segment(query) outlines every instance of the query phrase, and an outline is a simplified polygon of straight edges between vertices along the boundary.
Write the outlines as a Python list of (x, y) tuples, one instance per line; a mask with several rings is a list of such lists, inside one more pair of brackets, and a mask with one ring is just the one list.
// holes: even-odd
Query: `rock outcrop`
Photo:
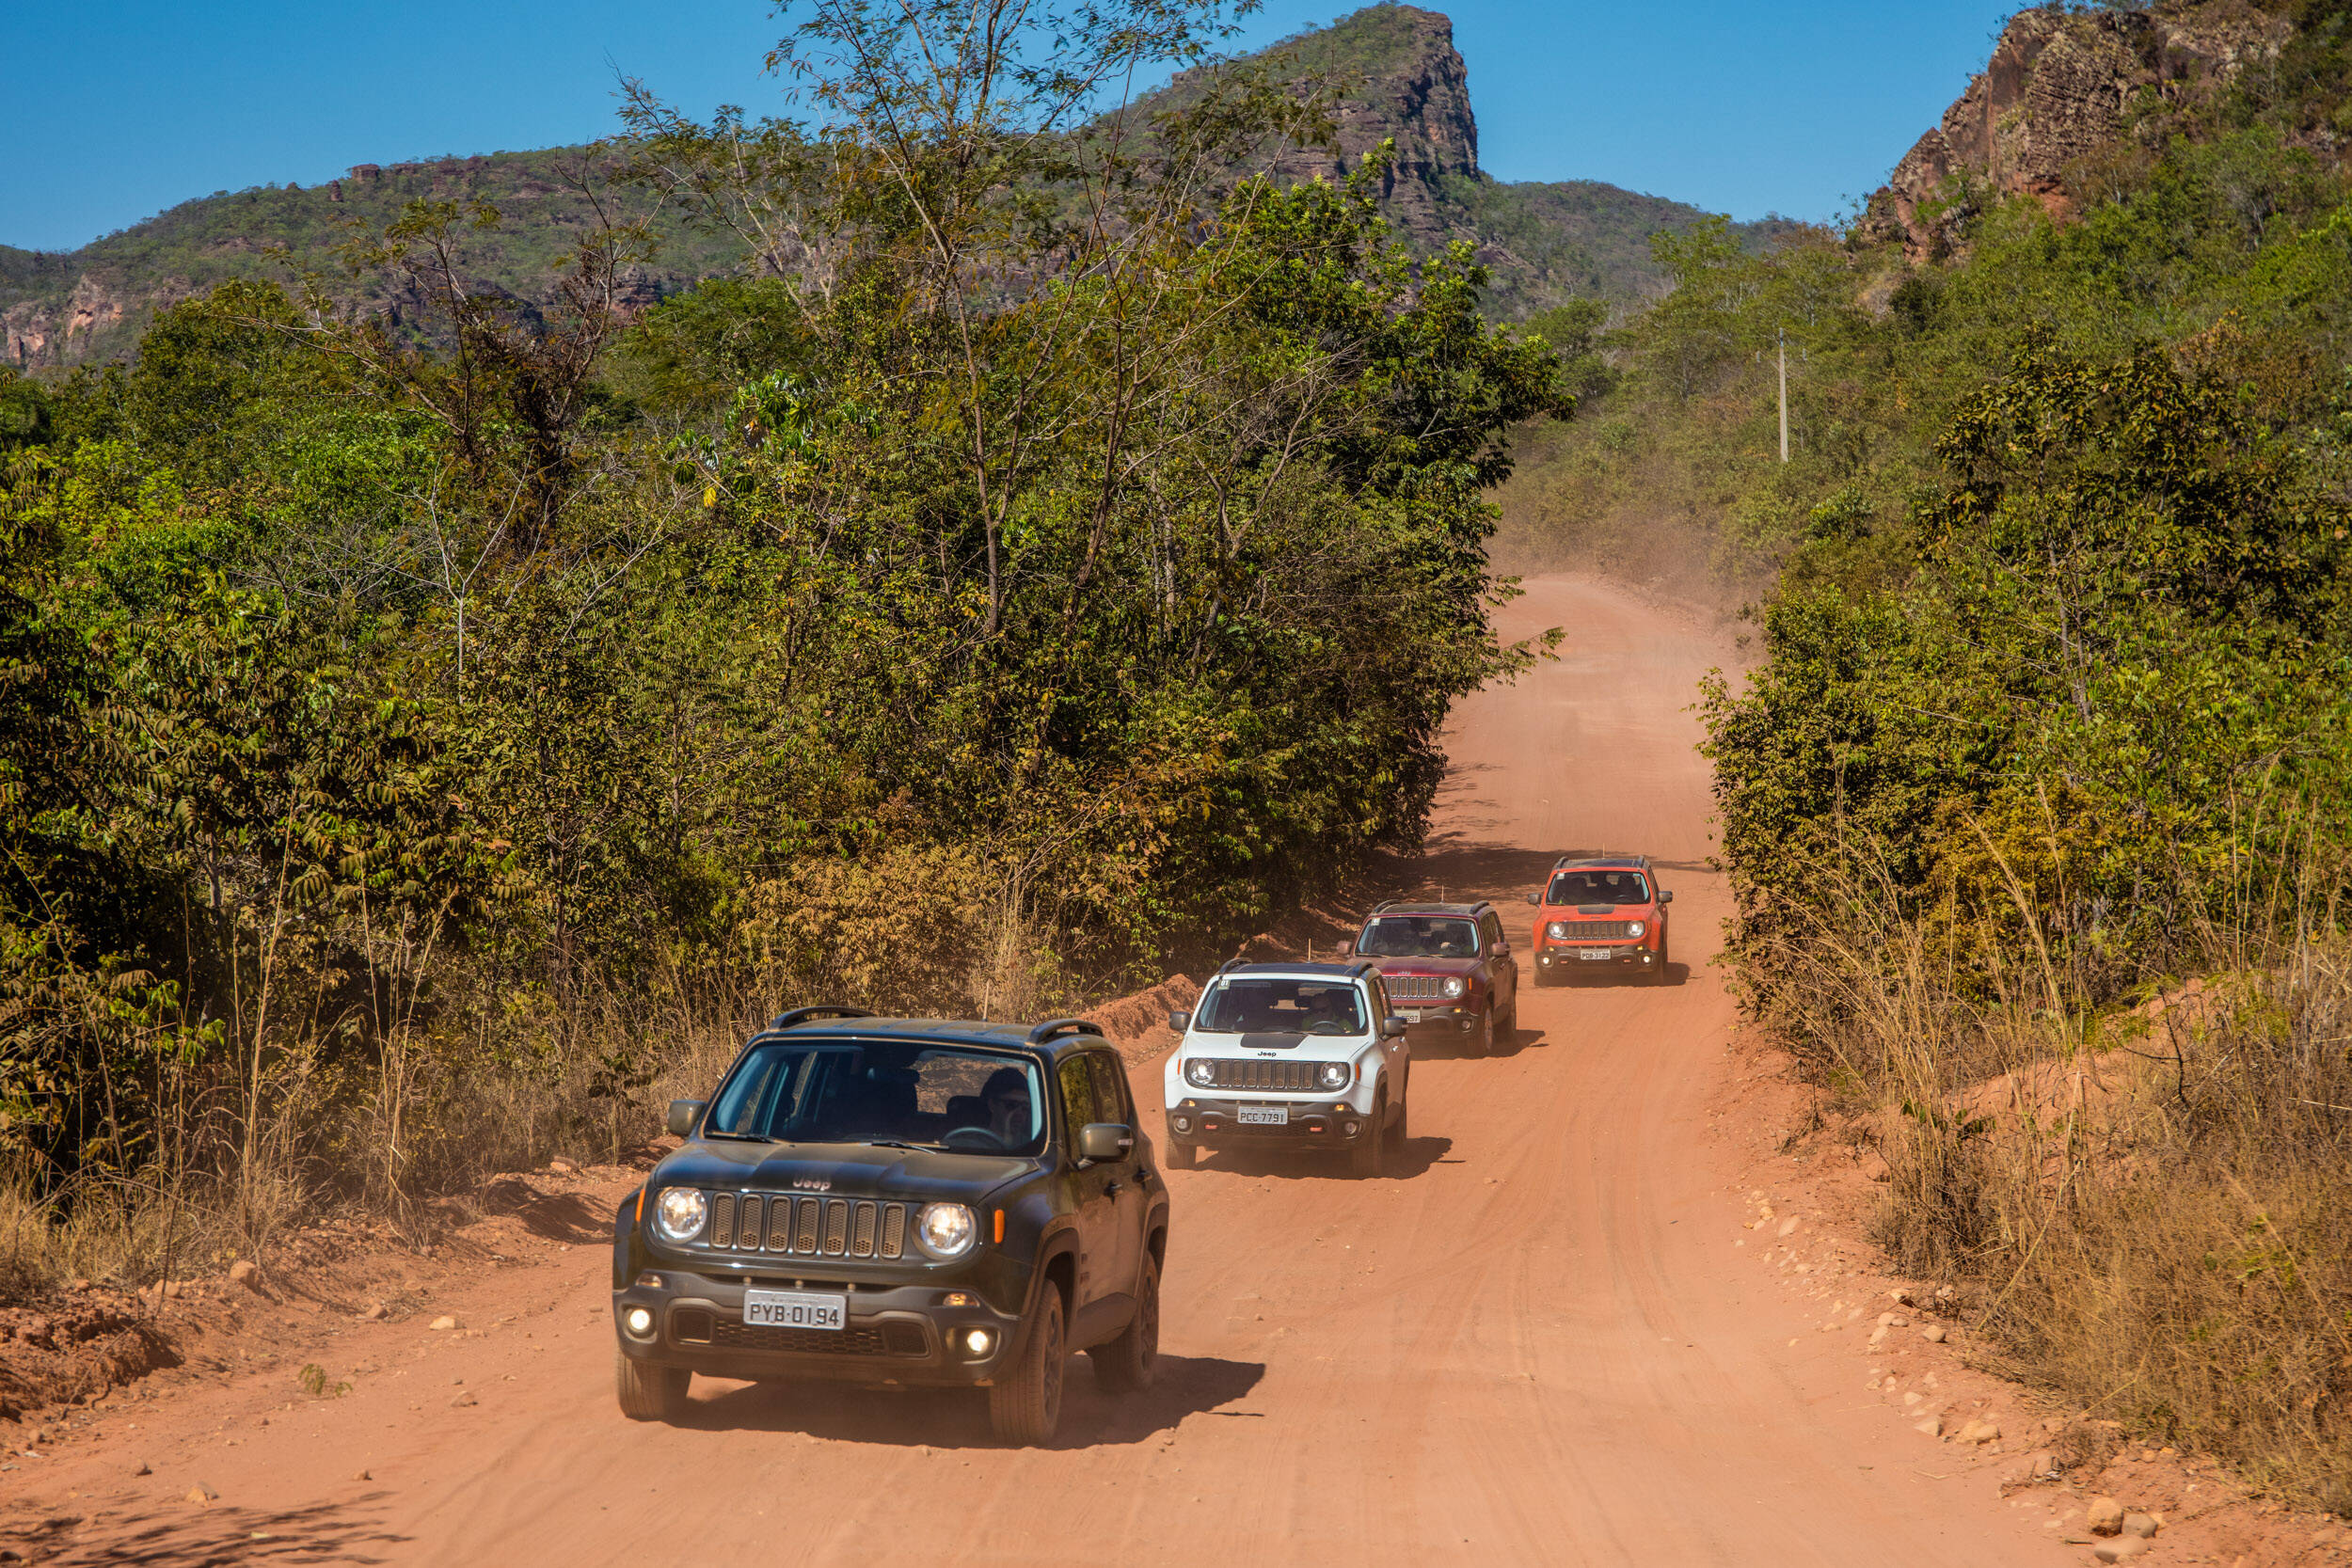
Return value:
[(1985, 69), (1907, 154), (1870, 202), (1869, 218), (1882, 234), (1901, 238), (1915, 260), (1948, 250), (1978, 190), (2034, 197), (2058, 214), (2069, 210), (2078, 161), (2124, 134), (2137, 106), (2185, 103), (2226, 83), (2247, 65), (2277, 52), (2290, 24), (2231, 0), (2139, 11), (2070, 12), (2052, 7), (2021, 11), (2006, 26)]

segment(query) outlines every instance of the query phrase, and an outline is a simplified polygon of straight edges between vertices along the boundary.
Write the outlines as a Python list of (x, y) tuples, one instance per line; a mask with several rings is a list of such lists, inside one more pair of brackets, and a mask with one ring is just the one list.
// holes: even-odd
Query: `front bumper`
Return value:
[[(1304, 1149), (1324, 1148), (1343, 1152), (1375, 1132), (1370, 1116), (1341, 1101), (1282, 1101), (1188, 1097), (1165, 1112), (1168, 1139), (1176, 1144), (1230, 1146), (1255, 1145)], [(1279, 1104), (1287, 1112), (1287, 1121), (1279, 1126), (1241, 1122), (1237, 1117), (1243, 1106), (1256, 1107)]]
[(1659, 960), (1656, 951), (1646, 942), (1618, 944), (1580, 943), (1547, 945), (1537, 951), (1537, 963), (1543, 971), (1558, 973), (1597, 972), (1607, 969), (1654, 970)]
[[(985, 1386), (1019, 1354), (1023, 1319), (995, 1310), (977, 1292), (944, 1290), (933, 1284), (887, 1287), (831, 1280), (751, 1280), (713, 1276), (666, 1266), (644, 1272), (628, 1287), (612, 1292), (613, 1323), (621, 1354), (636, 1359), (712, 1375), (752, 1381), (773, 1379), (841, 1381), (879, 1386)], [(849, 1296), (846, 1327), (838, 1330), (755, 1328), (743, 1323), (743, 1298), (747, 1284), (842, 1292)], [(627, 1317), (632, 1307), (646, 1307), (654, 1322), (644, 1337), (629, 1333)], [(967, 1337), (977, 1329), (988, 1337), (985, 1351), (975, 1354)]]
[(1484, 1011), (1483, 1000), (1466, 998), (1459, 1001), (1418, 1006), (1398, 1006), (1397, 1013), (1407, 1021), (1408, 1037), (1453, 1038), (1475, 1034)]

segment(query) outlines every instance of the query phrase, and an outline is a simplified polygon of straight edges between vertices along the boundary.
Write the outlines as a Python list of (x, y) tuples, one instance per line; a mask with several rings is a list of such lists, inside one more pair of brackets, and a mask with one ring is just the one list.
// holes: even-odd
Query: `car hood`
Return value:
[(1187, 1036), (1177, 1053), (1179, 1056), (1266, 1057), (1317, 1061), (1352, 1059), (1374, 1043), (1368, 1035), (1343, 1036), (1283, 1033), (1204, 1034)]
[(1469, 975), (1480, 967), (1482, 960), (1476, 957), (1462, 958), (1406, 958), (1373, 959), (1382, 975)]
[(821, 1192), (836, 1196), (908, 1199), (967, 1199), (1037, 1168), (1035, 1159), (964, 1152), (878, 1148), (853, 1144), (778, 1144), (695, 1140), (669, 1155), (657, 1165), (650, 1184), (752, 1188), (769, 1191)]
[(1631, 920), (1652, 918), (1653, 906), (1646, 904), (1615, 906), (1543, 906), (1541, 917), (1545, 920)]

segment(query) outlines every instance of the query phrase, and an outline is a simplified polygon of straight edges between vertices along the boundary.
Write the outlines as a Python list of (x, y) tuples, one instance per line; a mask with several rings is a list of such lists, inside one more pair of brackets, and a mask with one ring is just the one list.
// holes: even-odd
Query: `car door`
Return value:
[(1486, 950), (1490, 981), (1497, 1006), (1512, 1012), (1516, 1022), (1516, 994), (1518, 979), (1518, 960), (1507, 939), (1500, 915), (1489, 909), (1481, 917), (1482, 943)]
[(1369, 979), (1373, 1020), (1379, 1034), (1383, 1056), (1382, 1075), (1389, 1085), (1391, 1106), (1402, 1106), (1409, 1092), (1411, 1052), (1408, 1038), (1402, 1037), (1391, 1037), (1385, 1034), (1385, 1020), (1395, 1013), (1395, 1005), (1387, 992), (1384, 981), (1376, 976)]
[(1105, 1119), (1099, 1114), (1094, 1073), (1086, 1053), (1072, 1053), (1061, 1059), (1056, 1074), (1062, 1122), (1060, 1132), (1067, 1196), (1079, 1240), (1075, 1307), (1081, 1318), (1089, 1305), (1124, 1289), (1111, 1268), (1116, 1248), (1116, 1195), (1108, 1190), (1114, 1167), (1105, 1162), (1081, 1167), (1078, 1150), (1080, 1130), (1089, 1123)]
[(1092, 1050), (1086, 1054), (1094, 1075), (1098, 1120), (1126, 1124), (1135, 1135), (1135, 1144), (1120, 1161), (1099, 1163), (1097, 1168), (1107, 1172), (1104, 1189), (1113, 1201), (1113, 1217), (1104, 1267), (1111, 1293), (1132, 1291), (1139, 1274), (1150, 1197), (1141, 1154), (1141, 1138), (1123, 1065), (1112, 1053)]

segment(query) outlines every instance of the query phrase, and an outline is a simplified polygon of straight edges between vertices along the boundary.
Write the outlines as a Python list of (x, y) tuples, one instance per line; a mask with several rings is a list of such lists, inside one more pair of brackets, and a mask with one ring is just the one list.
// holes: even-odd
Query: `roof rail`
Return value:
[(1026, 1036), (1026, 1042), (1032, 1045), (1042, 1045), (1064, 1034), (1084, 1034), (1104, 1038), (1106, 1033), (1100, 1024), (1073, 1017), (1047, 1021), (1033, 1027)]
[(871, 1010), (845, 1005), (812, 1005), (788, 1009), (778, 1015), (768, 1026), (770, 1030), (784, 1030), (816, 1018), (833, 1017), (849, 1019), (876, 1017)]
[(1248, 960), (1236, 957), (1227, 960), (1221, 964), (1216, 974), (1220, 975), (1241, 967)]

